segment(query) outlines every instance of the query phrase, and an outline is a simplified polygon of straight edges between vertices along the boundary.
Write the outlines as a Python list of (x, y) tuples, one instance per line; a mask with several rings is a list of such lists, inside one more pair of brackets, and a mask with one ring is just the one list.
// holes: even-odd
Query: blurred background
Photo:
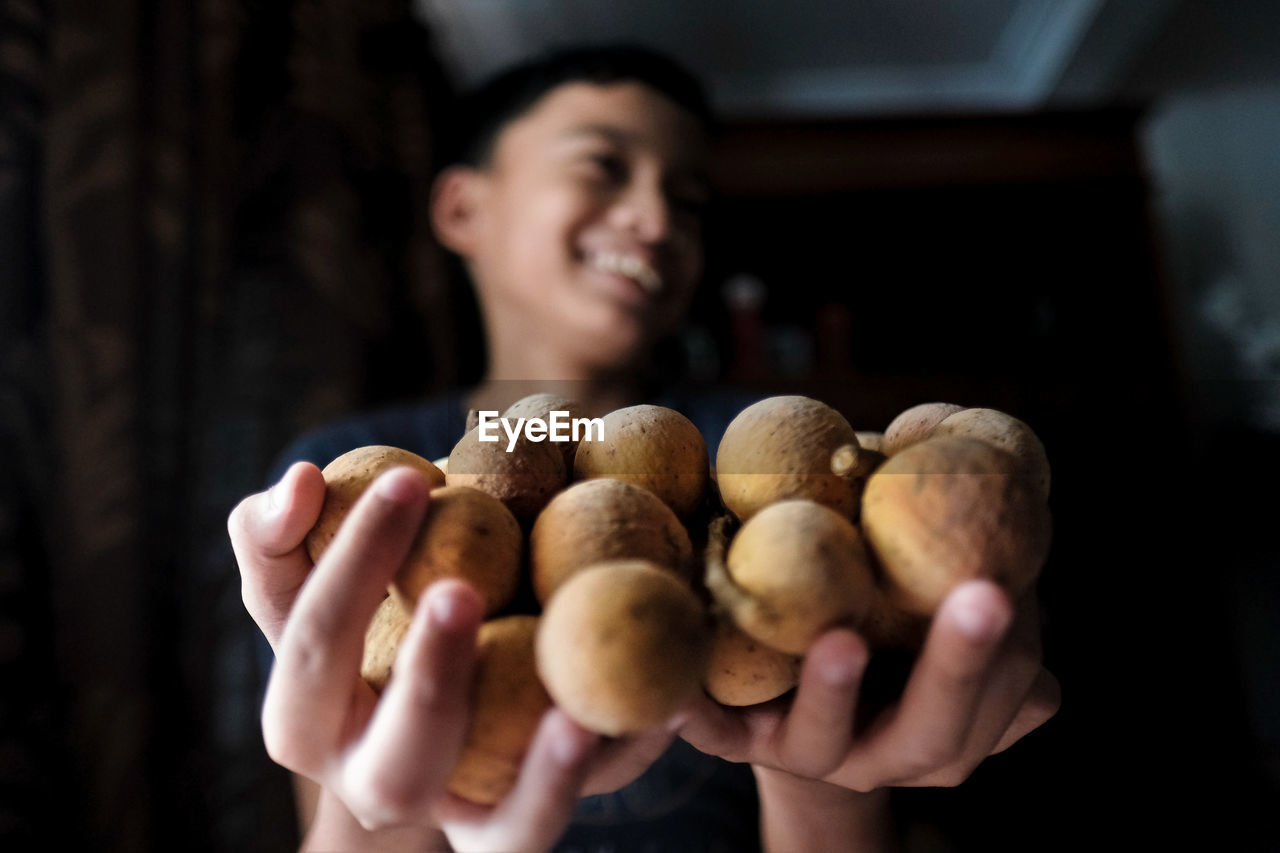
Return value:
[(1280, 388), (1280, 8), (1271, 0), (861, 0), (855, 2), (464, 0), (1, 1), (0, 48), (0, 845), (7, 849), (283, 851), (297, 844), (284, 775), (262, 753), (253, 642), (224, 528), (234, 502), (263, 486), (270, 460), (296, 432), (341, 413), (451, 387), (473, 375), (476, 343), (466, 298), (430, 237), (426, 214), (433, 150), (456, 91), (501, 65), (556, 43), (626, 38), (669, 50), (704, 77), (723, 115), (709, 272), (680, 345), (694, 377), (825, 398), (861, 429), (880, 429), (902, 408), (932, 399), (1002, 408), (1027, 420), (1046, 442), (1055, 474), (1056, 545), (1042, 582), (1047, 663), (1064, 685), (1061, 714), (955, 789), (905, 792), (913, 850), (1153, 849), (1173, 840), (1217, 850), (1280, 850), (1273, 814), (1280, 788), (1280, 549), (1274, 537)]

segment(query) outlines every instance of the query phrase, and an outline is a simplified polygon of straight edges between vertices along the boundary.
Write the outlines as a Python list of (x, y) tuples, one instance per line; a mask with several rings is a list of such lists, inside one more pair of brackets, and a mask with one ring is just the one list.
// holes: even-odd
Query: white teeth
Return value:
[(590, 264), (597, 269), (627, 276), (640, 285), (642, 289), (651, 294), (658, 294), (662, 288), (661, 278), (651, 266), (636, 256), (611, 252), (597, 252), (590, 256)]

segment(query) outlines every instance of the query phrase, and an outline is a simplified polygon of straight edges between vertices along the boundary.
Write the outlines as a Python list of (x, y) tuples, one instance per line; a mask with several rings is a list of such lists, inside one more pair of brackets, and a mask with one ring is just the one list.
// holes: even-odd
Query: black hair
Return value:
[(455, 119), (443, 142), (445, 162), (479, 166), (488, 162), (497, 138), (509, 123), (522, 115), (551, 90), (567, 83), (582, 82), (604, 85), (623, 82), (638, 82), (665, 96), (695, 117), (709, 135), (713, 132), (715, 122), (709, 98), (700, 81), (685, 67), (669, 56), (647, 47), (629, 43), (568, 48), (539, 55), (503, 71), (460, 99)]

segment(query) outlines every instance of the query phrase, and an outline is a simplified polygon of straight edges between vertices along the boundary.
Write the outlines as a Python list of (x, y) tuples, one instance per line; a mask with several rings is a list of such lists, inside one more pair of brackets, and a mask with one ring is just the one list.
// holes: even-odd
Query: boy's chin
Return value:
[(601, 374), (616, 374), (622, 377), (628, 377), (645, 370), (653, 346), (651, 336), (620, 331), (612, 334), (604, 333), (591, 338), (584, 336), (580, 340), (579, 360), (595, 372)]

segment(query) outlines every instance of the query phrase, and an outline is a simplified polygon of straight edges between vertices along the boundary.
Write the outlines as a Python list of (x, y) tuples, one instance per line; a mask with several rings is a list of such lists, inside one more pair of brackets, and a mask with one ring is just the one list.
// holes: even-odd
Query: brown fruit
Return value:
[(878, 586), (869, 611), (859, 625), (858, 631), (873, 649), (892, 649), (917, 651), (922, 647), (930, 622), (930, 617), (904, 611), (893, 599), (889, 591), (882, 586)]
[(702, 503), (708, 486), (710, 470), (706, 444), (696, 426), (684, 415), (667, 407), (644, 404), (618, 409), (603, 416), (603, 437), (579, 443), (574, 461), (574, 479), (581, 480), (604, 477), (621, 480), (648, 489), (664, 501), (681, 519), (690, 516)]
[(701, 602), (689, 586), (666, 569), (644, 560), (621, 560), (595, 564), (572, 575), (551, 598), (542, 615), (536, 643), (537, 671), (557, 705), (582, 726), (603, 735), (620, 736), (652, 729), (660, 725), (695, 696), (701, 685), (709, 643), (709, 624)]
[(481, 441), (481, 430), (475, 428), (466, 432), (453, 448), (447, 463), (446, 484), (452, 486), (467, 486), (487, 493), (501, 500), (518, 520), (525, 521), (534, 518), (555, 493), (568, 484), (569, 477), (564, 460), (564, 453), (555, 442), (530, 440), (522, 431), (509, 451), (509, 441), (501, 427), (489, 434), (498, 436), (498, 441)]
[(718, 604), (725, 608), (742, 631), (771, 647), (793, 655), (803, 655), (819, 634), (840, 624), (856, 626), (871, 608), (875, 582), (864, 541), (856, 525), (833, 509), (807, 499), (787, 499), (766, 506), (747, 520), (732, 538), (724, 561), (726, 579), (713, 579), (709, 570), (708, 585)]
[(523, 552), (523, 533), (517, 520), (501, 501), (486, 492), (465, 486), (445, 486), (432, 490), (424, 519), (406, 560), (396, 575), (392, 587), (393, 594), (400, 595), (410, 611), (424, 589), (435, 581), (444, 578), (459, 578), (471, 584), (484, 599), (486, 615), (492, 615), (512, 599), (519, 583)]
[(725, 616), (716, 620), (715, 630), (703, 681), (707, 693), (719, 703), (731, 706), (748, 706), (768, 701), (784, 694), (798, 683), (799, 673), (803, 658), (776, 650), (751, 637), (736, 626), (731, 619)]
[(411, 624), (412, 612), (405, 609), (401, 600), (394, 596), (387, 596), (377, 609), (366, 631), (361, 667), (361, 676), (376, 692), (381, 693), (392, 675), (393, 665), (401, 643)]
[(330, 544), (341, 524), (358, 499), (378, 476), (391, 468), (405, 466), (421, 471), (433, 488), (445, 485), (445, 475), (433, 463), (414, 453), (397, 447), (384, 445), (369, 445), (355, 448), (338, 456), (323, 468), (326, 491), (320, 515), (305, 539), (305, 547), (313, 562), (317, 561)]
[(984, 441), (964, 436), (933, 436), (893, 454), (868, 480), (863, 498), (862, 528), (882, 567), (893, 601), (909, 613), (931, 615), (951, 588), (965, 580), (982, 577), (993, 579), (1016, 597), (1032, 585), (1047, 557), (1051, 532), (1049, 510), (1037, 488), (1023, 474), (1016, 458)]
[[(580, 417), (581, 407), (578, 402), (569, 397), (554, 392), (538, 392), (522, 397), (502, 412), (501, 416), (514, 423), (520, 418), (537, 418), (548, 422), (553, 411), (567, 412), (570, 420)], [(565, 463), (566, 477), (571, 477), (578, 442), (572, 440), (552, 442), (562, 453)]]
[(1009, 414), (990, 408), (970, 408), (949, 415), (935, 426), (930, 435), (961, 435), (981, 439), (1012, 454), (1018, 461), (1027, 478), (1038, 488), (1043, 498), (1048, 499), (1050, 488), (1051, 472), (1045, 448), (1037, 435), (1027, 423)]
[(535, 520), (529, 535), (529, 563), (533, 586), (538, 601), (546, 603), (555, 589), (574, 572), (586, 566), (607, 560), (625, 558), (647, 559), (670, 570), (686, 579), (691, 579), (693, 566), (693, 547), (688, 532), (670, 507), (649, 490), (621, 480), (601, 478), (575, 483), (557, 494)]
[(932, 429), (945, 418), (966, 408), (958, 404), (942, 402), (929, 402), (915, 405), (899, 413), (886, 428), (882, 437), (880, 451), (889, 456), (928, 436)]
[(740, 520), (745, 521), (767, 505), (789, 498), (806, 498), (830, 507), (850, 518), (856, 507), (856, 493), (852, 480), (831, 471), (831, 457), (839, 447), (858, 444), (855, 432), (843, 415), (824, 403), (805, 396), (784, 395), (767, 398), (745, 408), (730, 422), (719, 445), (716, 458), (717, 481), (723, 502)]
[(526, 754), (542, 718), (552, 702), (536, 673), (534, 646), (538, 617), (514, 614), (481, 624), (477, 642), (477, 656), (470, 697), (470, 718), (462, 751), (447, 783), (450, 792), (477, 803), (491, 805), (500, 802), (513, 788)]

